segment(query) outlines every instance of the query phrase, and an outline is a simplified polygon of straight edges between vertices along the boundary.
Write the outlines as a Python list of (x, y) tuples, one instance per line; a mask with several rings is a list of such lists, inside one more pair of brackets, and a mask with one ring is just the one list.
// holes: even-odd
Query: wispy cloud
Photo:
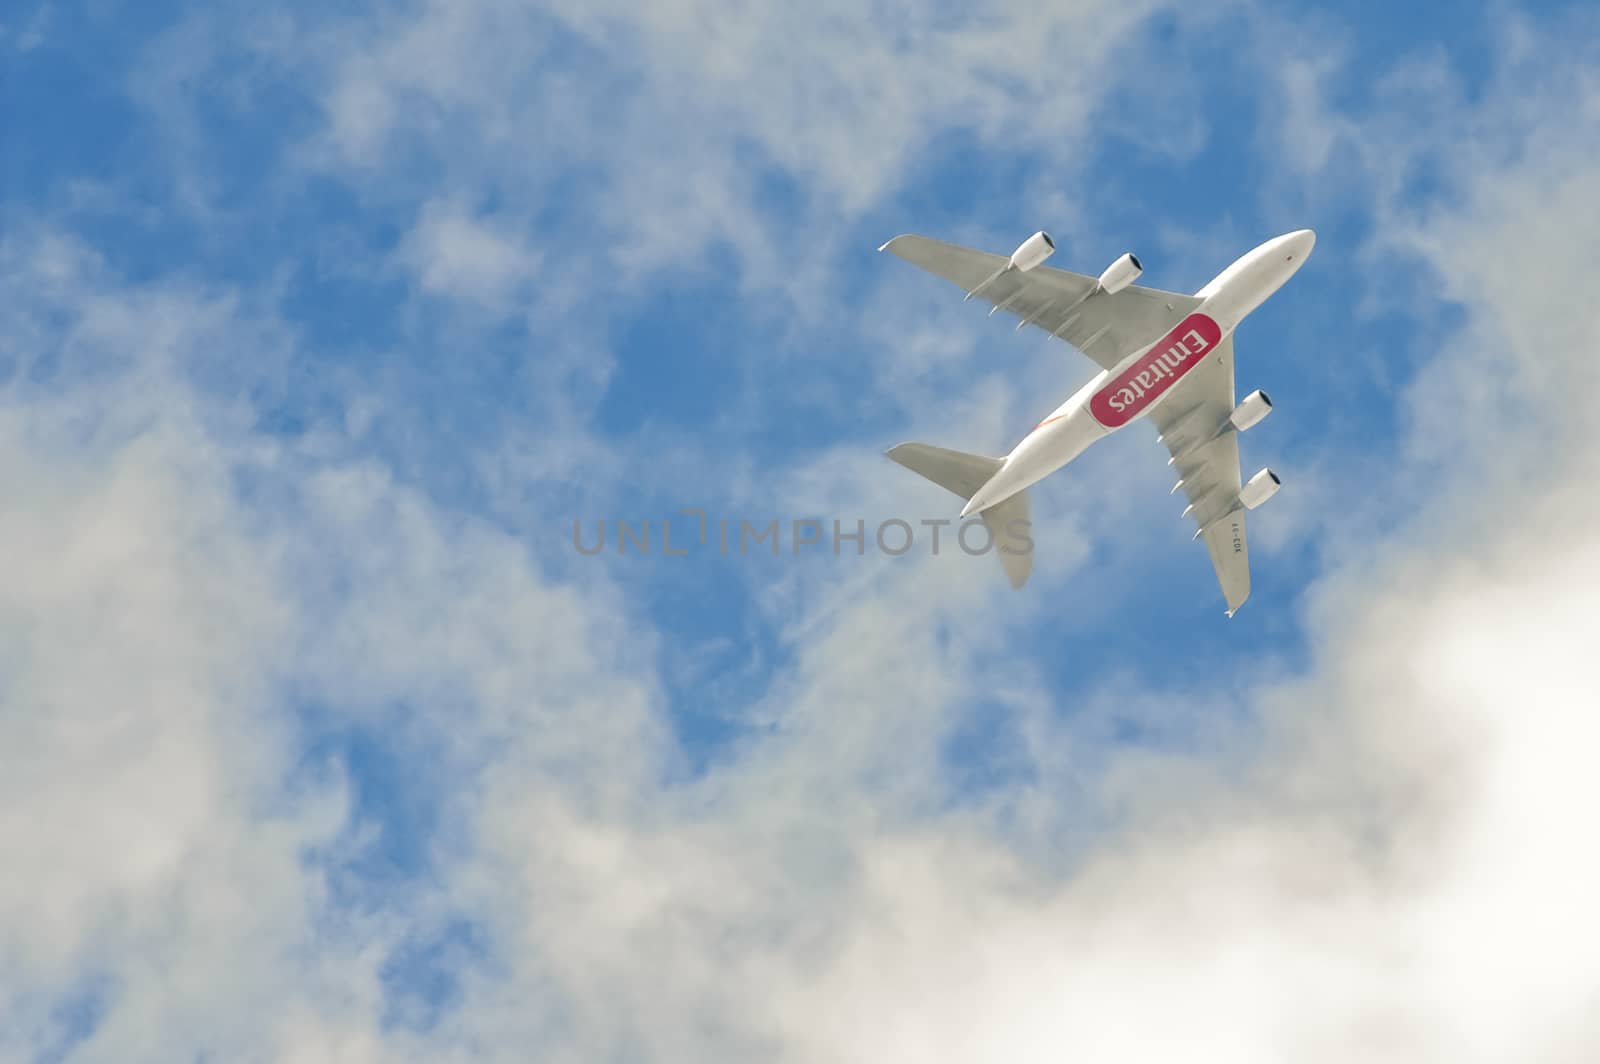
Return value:
[(503, 311), (509, 308), (511, 299), (531, 282), (537, 267), (537, 256), (457, 205), (433, 202), (424, 206), (416, 225), (403, 246), (402, 260), (414, 271), (423, 290)]
[[(1512, 49), (1486, 95), (1452, 95), (1449, 63), (1387, 81), (1442, 94), (1382, 121), (1331, 91), (1339, 74), (1286, 59), (1288, 171), (1377, 217), (1370, 256), (1443, 286), (1465, 324), (1407, 347), (1401, 444), (1379, 489), (1416, 491), (1416, 513), (1395, 529), (1347, 531), (1306, 598), (1304, 668), (1267, 649), (1208, 663), (1185, 683), (1149, 679), (1161, 642), (1091, 643), (1081, 580), (1020, 606), (985, 566), (746, 570), (733, 583), (770, 656), (745, 684), (672, 692), (673, 621), (717, 608), (698, 581), (630, 584), (625, 570), (552, 561), (529, 514), (571, 504), (573, 455), (591, 454), (597, 498), (656, 498), (629, 479), (714, 473), (724, 499), (753, 506), (889, 506), (921, 488), (871, 471), (852, 445), (741, 458), (683, 433), (617, 439), (591, 416), (614, 355), (574, 321), (613, 295), (598, 278), (641, 278), (731, 247), (729, 291), (799, 286), (837, 260), (826, 215), (878, 210), (941, 132), (1059, 159), (1118, 83), (1113, 61), (1150, 11), (1101, 5), (955, 15), (879, 7), (803, 15), (690, 4), (638, 11), (436, 4), (316, 26), (295, 66), (323, 106), (268, 184), (317, 175), (381, 219), (376, 259), (407, 270), (422, 294), (397, 297), (417, 367), (341, 361), (287, 308), (285, 270), (139, 278), (47, 222), (10, 236), (0, 261), (7, 389), (0, 407), (0, 462), (11, 498), (0, 544), (16, 563), (0, 591), (4, 852), (17, 857), (0, 892), (0, 1047), (16, 1057), (348, 1059), (1150, 1058), (1581, 1059), (1592, 1052), (1596, 948), (1584, 919), (1600, 870), (1584, 849), (1594, 694), (1584, 666), (1600, 564), (1593, 540), (1590, 313), (1593, 94), (1581, 62), (1533, 61), (1559, 49)], [(552, 430), (474, 438), (462, 466), (493, 469), (491, 503), (447, 492), (410, 460), (459, 439), (423, 417), (515, 409), (524, 394), (404, 406), (387, 373), (438, 383), (436, 334), (484, 343), (509, 321)], [(898, 419), (991, 440), (1059, 371), (1039, 366), (981, 384), (970, 323), (951, 314), (859, 377)], [(674, 699), (700, 697), (736, 728), (695, 768), (674, 721)], [(1126, 547), (1066, 540), (1090, 503), (1061, 500), (1062, 569)], [(820, 227), (795, 282), (778, 218)], [(879, 291), (858, 308), (862, 334), (889, 345)], [(384, 418), (420, 437), (405, 451), (372, 442)], [(316, 393), (292, 432), (265, 415)], [(627, 53), (638, 63), (584, 75), (587, 58)], [(360, 761), (364, 748), (390, 759), (385, 779)], [(267, 36), (269, 60), (296, 38)]]

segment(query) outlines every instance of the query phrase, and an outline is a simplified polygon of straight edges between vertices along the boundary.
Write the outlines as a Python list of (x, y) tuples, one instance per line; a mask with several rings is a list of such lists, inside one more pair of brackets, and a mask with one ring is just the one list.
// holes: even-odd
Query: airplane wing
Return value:
[(1020, 318), (1017, 329), (1030, 324), (1072, 344), (1103, 368), (1111, 368), (1131, 352), (1161, 336), (1202, 302), (1193, 296), (1131, 285), (1114, 293), (1098, 291), (1097, 278), (1043, 266), (1001, 273), (1009, 258), (915, 235), (900, 235), (880, 247), (963, 288), (970, 297), (983, 300)]
[(1244, 509), (1236, 503), (1242, 485), (1237, 432), (1219, 431), (1235, 407), (1233, 352), (1233, 339), (1230, 335), (1198, 366), (1189, 372), (1150, 415), (1172, 457), (1170, 462), (1178, 480), (1173, 492), (1182, 489), (1190, 504), (1184, 515), (1194, 518), (1200, 528), (1195, 537), (1204, 540), (1227, 603), (1229, 617), (1251, 593)]

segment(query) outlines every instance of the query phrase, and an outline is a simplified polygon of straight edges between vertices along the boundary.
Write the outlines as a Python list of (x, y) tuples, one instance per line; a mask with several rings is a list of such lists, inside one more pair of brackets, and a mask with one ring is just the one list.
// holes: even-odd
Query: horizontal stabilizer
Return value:
[[(898, 445), (886, 452), (891, 459), (967, 501), (1005, 464), (1003, 459), (967, 453), (910, 441)], [(1012, 588), (1021, 588), (1031, 574), (1032, 544), (1027, 492), (1021, 491), (980, 513), (990, 535), (992, 548), (999, 556)]]
[(1015, 493), (996, 505), (983, 510), (980, 514), (992, 538), (993, 544), (1012, 588), (1019, 589), (1025, 584), (1031, 572), (1033, 549), (1027, 490)]
[(1005, 464), (1002, 459), (961, 452), (921, 443), (909, 442), (897, 445), (886, 452), (891, 459), (957, 495), (966, 502)]

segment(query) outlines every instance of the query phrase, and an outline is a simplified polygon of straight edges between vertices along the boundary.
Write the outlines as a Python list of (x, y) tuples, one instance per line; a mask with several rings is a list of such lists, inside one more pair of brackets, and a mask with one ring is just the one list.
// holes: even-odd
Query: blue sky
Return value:
[[(1595, 20), (1582, 6), (1065, 4), (738, 6), (484, 2), (200, 7), (43, 1), (1, 15), (0, 424), (14, 580), (0, 595), (0, 739), (11, 885), (0, 893), (0, 1055), (13, 1060), (776, 1059), (1273, 1059), (1311, 1043), (1375, 1059), (1581, 1059), (1593, 1046), (1594, 961), (1546, 946), (1584, 924), (1600, 871), (1568, 830), (1592, 789), (1578, 763), (1596, 690), (1580, 668), (1599, 571), (1592, 534), (1593, 275), (1600, 163)], [(1301, 226), (1319, 233), (1312, 261), (1239, 330), (1238, 387), (1270, 391), (1277, 415), (1242, 439), (1245, 472), (1271, 464), (1286, 489), (1252, 519), (1254, 595), (1230, 621), (1149, 430), (1123, 432), (1035, 490), (1036, 577), (1013, 594), (991, 558), (852, 555), (579, 555), (572, 523), (713, 521), (954, 517), (950, 499), (881, 456), (904, 438), (999, 454), (1092, 372), (1086, 358), (1008, 325), (875, 247), (908, 230), (1005, 252), (1038, 227), (1057, 237), (1056, 265), (1092, 273), (1134, 249), (1154, 286), (1193, 291), (1248, 247)], [(1475, 928), (1529, 926), (1514, 942)]]

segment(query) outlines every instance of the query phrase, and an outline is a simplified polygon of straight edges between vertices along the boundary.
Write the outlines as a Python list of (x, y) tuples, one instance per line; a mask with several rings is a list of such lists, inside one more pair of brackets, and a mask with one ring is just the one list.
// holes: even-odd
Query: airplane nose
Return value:
[(1271, 244), (1276, 256), (1279, 271), (1286, 270), (1285, 277), (1299, 269), (1309, 255), (1315, 243), (1315, 233), (1309, 229), (1302, 229), (1278, 237)]

